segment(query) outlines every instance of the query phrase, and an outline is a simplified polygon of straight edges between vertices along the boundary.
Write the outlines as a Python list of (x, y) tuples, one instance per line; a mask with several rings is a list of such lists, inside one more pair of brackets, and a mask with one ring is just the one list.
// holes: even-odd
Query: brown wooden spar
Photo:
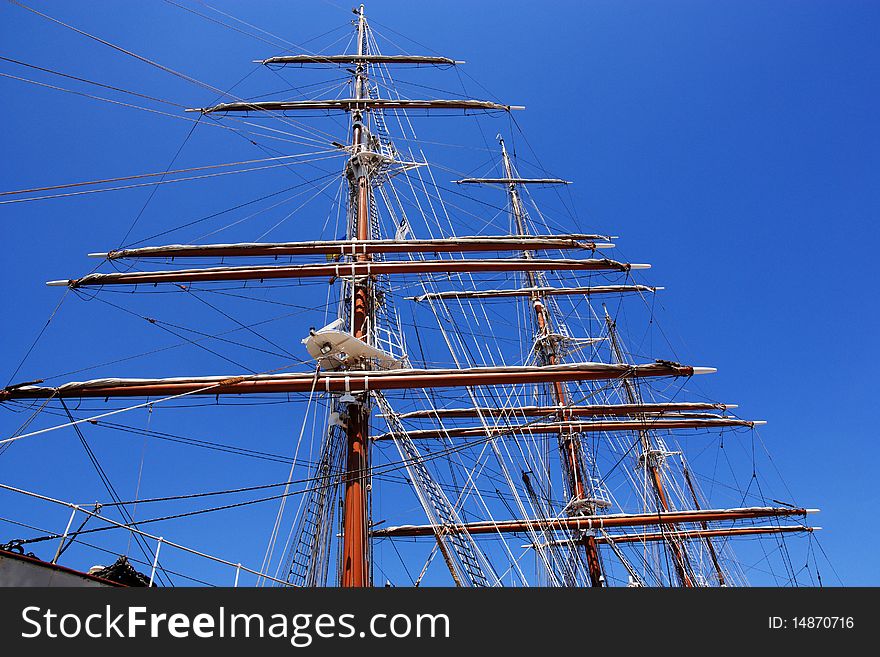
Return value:
[[(743, 508), (677, 511), (637, 514), (616, 514), (499, 521), (482, 521), (446, 527), (448, 533), (468, 533), (473, 535), (497, 533), (515, 533), (531, 531), (584, 531), (622, 527), (651, 526), (664, 526), (672, 524), (731, 521), (775, 517), (802, 516), (818, 510), (787, 507), (747, 507)], [(405, 525), (372, 530), (372, 535), (376, 537), (417, 537), (434, 535), (434, 528), (430, 525)]]
[(507, 178), (466, 178), (453, 181), (457, 184), (503, 184), (507, 185), (512, 184), (540, 184), (544, 185), (569, 184), (572, 182), (556, 178), (517, 178), (509, 177)]
[[(705, 540), (709, 541), (713, 538), (723, 538), (739, 536), (750, 536), (771, 534), (812, 532), (821, 530), (821, 527), (815, 527), (796, 525), (787, 526), (768, 525), (755, 527), (731, 527), (714, 529), (684, 530), (619, 534), (611, 534), (607, 536), (600, 534), (595, 537), (596, 543), (605, 544), (609, 542), (608, 537), (615, 543), (625, 543), (660, 542), (674, 538), (680, 540)], [(577, 543), (579, 539), (565, 539), (550, 542), (545, 545), (560, 545)], [(705, 526), (705, 520), (700, 524)], [(722, 580), (721, 585), (725, 584)]]
[(298, 55), (276, 56), (261, 60), (254, 60), (254, 63), (260, 63), (266, 65), (301, 64), (331, 64), (335, 65), (356, 64), (383, 64), (432, 65), (447, 66), (451, 65), (464, 64), (465, 62), (444, 57), (432, 56), (402, 55), (356, 54), (319, 55), (302, 54)]
[(87, 286), (202, 282), (311, 278), (320, 277), (362, 277), (387, 274), (421, 274), (532, 271), (552, 270), (561, 271), (624, 271), (649, 267), (645, 265), (622, 263), (607, 259), (475, 259), (463, 260), (443, 259), (431, 260), (370, 262), (364, 259), (344, 263), (221, 267), (167, 271), (122, 272), (118, 273), (90, 274), (80, 279), (49, 281), (48, 285), (76, 288)]
[(469, 236), (435, 239), (394, 240), (388, 239), (363, 239), (273, 243), (250, 243), (187, 245), (177, 244), (115, 250), (105, 253), (88, 254), (92, 257), (101, 257), (109, 260), (143, 258), (214, 257), (219, 258), (245, 256), (266, 257), (323, 255), (328, 256), (354, 256), (363, 254), (388, 253), (444, 253), (510, 251), (521, 251), (524, 247), (539, 250), (552, 249), (556, 250), (571, 249), (591, 250), (613, 248), (614, 244), (597, 241), (608, 239), (598, 235), (565, 234), (561, 235), (545, 235), (523, 238), (516, 236)]
[(503, 290), (456, 290), (426, 293), (418, 296), (404, 298), (419, 302), (432, 299), (461, 298), (493, 298), (516, 297), (533, 297), (537, 294), (544, 296), (567, 295), (580, 295), (587, 296), (608, 294), (639, 293), (652, 293), (665, 288), (640, 285), (608, 285), (606, 286), (596, 286), (561, 288), (549, 287), (533, 287)]
[(218, 395), (327, 392), (506, 385), (653, 377), (684, 377), (715, 372), (713, 368), (687, 366), (663, 361), (649, 364), (629, 365), (597, 363), (570, 363), (552, 366), (479, 367), (460, 369), (421, 369), (374, 371), (312, 372), (259, 375), (249, 375), (155, 379), (99, 379), (91, 381), (69, 383), (54, 387), (27, 385), (14, 385), (0, 391), (0, 402), (12, 399), (43, 398), (68, 398), (153, 397), (186, 394), (213, 396)]
[(522, 110), (524, 106), (507, 105), (486, 101), (467, 99), (391, 99), (346, 98), (336, 99), (289, 101), (272, 101), (223, 103), (212, 107), (187, 109), (186, 112), (199, 112), (203, 114), (230, 112), (241, 112), (330, 110), (353, 111), (368, 111), (372, 109), (389, 110), (466, 110), (501, 111)]
[(398, 414), (399, 420), (431, 419), (491, 417), (547, 417), (558, 416), (564, 411), (567, 417), (575, 417), (645, 415), (659, 415), (692, 411), (723, 411), (737, 407), (736, 405), (705, 402), (670, 402), (666, 403), (573, 405), (563, 408), (556, 406), (485, 407), (442, 409), (427, 409)]
[[(482, 426), (470, 427), (454, 427), (438, 429), (416, 430), (407, 432), (408, 437), (414, 440), (438, 440), (486, 436), (515, 435), (535, 435), (565, 432), (579, 433), (604, 432), (687, 429), (730, 427), (753, 427), (764, 422), (743, 420), (738, 418), (717, 416), (712, 418), (690, 418), (613, 421), (597, 421), (581, 422), (569, 420), (549, 423), (542, 422), (528, 424), (493, 426), (487, 428)], [(374, 437), (374, 441), (392, 439), (391, 433)]]

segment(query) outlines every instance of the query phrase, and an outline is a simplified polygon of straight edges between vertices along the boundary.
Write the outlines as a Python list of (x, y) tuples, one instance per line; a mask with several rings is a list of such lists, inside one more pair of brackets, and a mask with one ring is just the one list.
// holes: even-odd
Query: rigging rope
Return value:
[(53, 69), (47, 68), (6, 57), (0, 55), (0, 61), (4, 61), (25, 67), (45, 72), (62, 77), (82, 82), (107, 89), (153, 101), (173, 106), (185, 110), (186, 106), (175, 102), (109, 85), (88, 79), (61, 72)]
[[(88, 457), (99, 476), (101, 481), (114, 502), (119, 502), (121, 499), (105, 471), (87, 441), (79, 425), (74, 423), (72, 425)], [(133, 524), (133, 519), (126, 506), (118, 506), (118, 511), (125, 521), (129, 524)], [(146, 559), (149, 559), (149, 549), (141, 536), (136, 541)], [(63, 399), (60, 399), (61, 404), (68, 418), (73, 422), (74, 418)], [(156, 575), (161, 579), (167, 576), (162, 566), (157, 561), (157, 567), (159, 571)], [(168, 584), (173, 585), (172, 581), (168, 578)], [(84, 533), (90, 530), (80, 530)]]
[[(152, 418), (153, 406), (147, 406), (147, 419), (142, 446), (135, 490), (135, 504), (133, 505), (131, 513), (132, 521), (136, 518), (137, 510), (137, 501), (140, 496), (140, 492), (147, 445), (147, 438), (149, 433), (149, 429)], [(126, 552), (130, 551), (131, 534), (129, 534), (129, 547)]]
[[(273, 554), (285, 508), (286, 499), (289, 492), (289, 485), (286, 485), (280, 499), (281, 499), (274, 523), (267, 546), (263, 561), (261, 566), (261, 570), (265, 571), (269, 569), (272, 560)], [(303, 418), (301, 429), (294, 451), (293, 459), (288, 476), (288, 481), (292, 478), (300, 448), (304, 436), (313, 399), (320, 373), (320, 364), (316, 365), (311, 388)]]
[(146, 200), (137, 214), (123, 237), (119, 242), (119, 246), (122, 246), (137, 224), (146, 209), (154, 197), (160, 185), (164, 182), (172, 167), (191, 138), (201, 119), (201, 114), (196, 121), (191, 127), (186, 136), (174, 155), (157, 183), (152, 188)]
[[(154, 187), (154, 190), (158, 185), (201, 180), (230, 175), (291, 166), (287, 161), (275, 164), (270, 164), (231, 171), (225, 171), (173, 179), (119, 186), (108, 187), (99, 189), (86, 190), (18, 199), (0, 200), (0, 205), (69, 197), (105, 192), (146, 187)], [(326, 156), (302, 161), (305, 163), (330, 159), (337, 157), (337, 153), (333, 152)]]
[(184, 80), (211, 91), (225, 95), (226, 93), (219, 89), (185, 74), (177, 71), (117, 45), (84, 31), (46, 14), (38, 11), (24, 4), (18, 0), (8, 0), (13, 4), (41, 17), (73, 31), (124, 54), (162, 70)]
[(36, 346), (38, 342), (42, 337), (52, 321), (55, 317), (64, 301), (68, 297), (69, 287), (61, 297), (44, 325), (40, 330), (34, 340), (31, 344), (27, 351), (10, 376), (7, 382), (7, 386), (11, 384), (18, 373)]
[(96, 185), (100, 184), (133, 180), (182, 173), (186, 173), (227, 167), (251, 164), (275, 161), (326, 153), (333, 151), (317, 151), (313, 153), (280, 156), (209, 165), (141, 174), (88, 181), (84, 181), (48, 186), (7, 191), (0, 192), (0, 196), (14, 195), (44, 191), (50, 191), (75, 187)]

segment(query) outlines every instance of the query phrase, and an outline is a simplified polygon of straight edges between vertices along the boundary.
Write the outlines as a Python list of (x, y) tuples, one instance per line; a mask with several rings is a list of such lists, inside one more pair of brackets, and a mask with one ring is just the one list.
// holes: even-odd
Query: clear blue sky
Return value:
[[(529, 142), (519, 141), (520, 153), (573, 182), (572, 199), (581, 226), (621, 236), (618, 256), (652, 264), (650, 283), (667, 287), (658, 300), (662, 325), (682, 361), (718, 367), (717, 374), (699, 385), (710, 397), (739, 404), (744, 415), (770, 421), (761, 434), (794, 500), (823, 510), (813, 521), (825, 528), (819, 539), (845, 585), (880, 584), (872, 511), (877, 507), (877, 396), (870, 378), (877, 358), (878, 276), (874, 265), (880, 212), (880, 4), (873, 2), (517, 2), (405, 2), (377, 0), (366, 7), (378, 30), (395, 39), (385, 25), (449, 56), (467, 60), (465, 88), (528, 107), (515, 118)], [(179, 147), (191, 124), (0, 78), (4, 117), (0, 191), (162, 170)], [(4, 248), (0, 369), (7, 380), (64, 292), (42, 282), (85, 273), (93, 264), (84, 254), (118, 245), (149, 195), (147, 188), (66, 199), (0, 206), (0, 234)], [(251, 61), (274, 53), (271, 47), (159, 1), (67, 3), (32, 0), (31, 6), (189, 75), (226, 89), (255, 68)], [(0, 8), (0, 55), (193, 106), (213, 102), (211, 94), (5, 3)], [(76, 298), (69, 299), (15, 379), (25, 380), (68, 371), (140, 351), (138, 321)], [(212, 5), (299, 44), (350, 20), (349, 7), (341, 2), (240, 2), (213, 0)], [(236, 197), (224, 183), (191, 184), (185, 191), (159, 192), (131, 234), (140, 240), (188, 215), (233, 204)], [(19, 450), (11, 470), (0, 461), (0, 479), (46, 491), (46, 478), (65, 481), (64, 462), (42, 456), (56, 438)], [(230, 138), (198, 132), (178, 163), (186, 166), (263, 156)], [(120, 364), (101, 373), (224, 372), (234, 369), (197, 352), (183, 363), (168, 355), (152, 362), (150, 372)], [(0, 71), (111, 97), (112, 92), (85, 88), (0, 61)], [(280, 173), (270, 173), (252, 189), (277, 190)], [(168, 464), (168, 478), (189, 476), (186, 463)], [(4, 436), (16, 428), (22, 417), (2, 415)], [(301, 336), (279, 332), (294, 348)], [(273, 78), (258, 83), (273, 91)], [(447, 88), (462, 89), (456, 76)]]

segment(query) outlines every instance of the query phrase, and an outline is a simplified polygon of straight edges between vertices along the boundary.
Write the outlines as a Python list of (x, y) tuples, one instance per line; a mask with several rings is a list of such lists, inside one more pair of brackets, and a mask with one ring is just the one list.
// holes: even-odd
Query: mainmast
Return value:
[[(370, 585), (368, 515), (369, 478), (368, 473), (370, 401), (369, 391), (358, 394), (360, 399), (347, 395), (351, 399), (346, 408), (347, 454), (343, 508), (343, 544), (340, 583), (342, 587), (364, 587)], [(369, 155), (369, 133), (364, 122), (364, 109), (359, 106), (352, 111), (352, 155), (347, 170), (354, 221), (351, 226), (349, 237), (354, 240), (364, 241), (369, 239), (369, 203), (370, 195), (367, 162)], [(369, 342), (369, 321), (373, 308), (373, 293), (370, 280), (367, 276), (353, 280), (351, 318), (351, 334), (357, 339)], [(365, 62), (359, 59), (356, 66), (354, 78), (354, 98), (359, 101), (364, 98), (367, 81)], [(365, 53), (365, 26), (364, 5), (357, 10), (357, 54), (360, 59)], [(371, 254), (363, 253), (356, 256), (358, 262), (371, 260)], [(369, 369), (369, 362), (364, 360), (363, 369)]]
[[(585, 504), (588, 498), (580, 456), (580, 442), (577, 433), (560, 429), (558, 443), (571, 497), (568, 507), (574, 514), (587, 510)], [(535, 314), (537, 330), (535, 347), (541, 357), (542, 363), (548, 365), (556, 365), (559, 361), (557, 342), (553, 334), (551, 317), (543, 295), (539, 290), (540, 286), (537, 274), (532, 271), (525, 271), (528, 286), (535, 290), (530, 297)], [(503, 139), (499, 137), (511, 208), (517, 234), (527, 236), (524, 213), (517, 186), (521, 180), (515, 176)], [(602, 586), (604, 582), (598, 550), (594, 537), (586, 536), (583, 544), (592, 586)], [(560, 409), (560, 419), (569, 420), (570, 416), (564, 410), (570, 403), (567, 389), (561, 381), (551, 385), (555, 402)], [(534, 254), (526, 249), (523, 253), (524, 259), (531, 259)]]

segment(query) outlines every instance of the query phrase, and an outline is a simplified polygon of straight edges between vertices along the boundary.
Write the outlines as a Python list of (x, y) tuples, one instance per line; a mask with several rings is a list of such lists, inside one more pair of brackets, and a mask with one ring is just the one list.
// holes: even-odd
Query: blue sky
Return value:
[[(878, 315), (874, 253), (878, 245), (880, 130), (877, 114), (880, 65), (880, 5), (873, 2), (479, 2), (415, 3), (379, 0), (366, 7), (377, 30), (413, 51), (420, 49), (396, 33), (469, 64), (446, 87), (528, 106), (515, 116), (518, 153), (572, 182), (570, 202), (580, 226), (620, 236), (618, 258), (651, 263), (650, 283), (667, 287), (657, 301), (659, 322), (681, 361), (718, 367), (718, 373), (698, 383), (709, 397), (739, 404), (743, 415), (770, 421), (760, 433), (792, 497), (802, 505), (822, 508), (820, 542), (845, 585), (880, 585), (870, 513), (878, 505), (876, 403), (872, 382)], [(8, 190), (165, 169), (192, 124), (0, 78), (5, 120), (0, 189)], [(0, 206), (4, 282), (0, 367), (9, 378), (64, 293), (42, 281), (82, 274), (94, 265), (84, 254), (118, 246), (147, 200), (149, 188)], [(228, 88), (255, 69), (251, 61), (274, 53), (271, 47), (164, 3), (68, 3), (33, 0), (33, 7), (217, 87)], [(1, 55), (192, 106), (210, 104), (213, 94), (47, 22), (9, 3), (0, 7)], [(156, 338), (136, 319), (70, 298), (15, 378), (26, 381), (135, 353)], [(216, 2), (209, 4), (299, 44), (350, 20), (349, 8), (337, 2)], [(220, 180), (157, 193), (130, 233), (140, 240), (175, 224), (173, 217), (203, 214), (236, 202), (235, 190)], [(57, 448), (54, 438), (17, 450), (13, 467), (0, 465), (4, 481), (41, 487), (48, 477), (69, 486), (62, 462), (40, 452)], [(181, 167), (262, 156), (233, 138), (199, 129), (177, 161)], [(198, 351), (182, 359), (163, 355), (138, 373), (217, 372), (218, 363)], [(285, 178), (276, 171), (253, 181), (252, 196), (278, 189)], [(34, 72), (0, 61), (0, 72), (35, 79)], [(167, 478), (189, 476), (186, 463), (168, 464)], [(259, 71), (247, 80), (271, 93), (278, 78), (253, 82)], [(482, 139), (512, 127), (503, 121), (500, 128), (486, 123)], [(3, 416), (4, 434), (16, 429), (21, 418)], [(39, 80), (73, 88), (72, 82), (44, 76)], [(448, 139), (455, 129), (444, 123), (437, 133)], [(837, 581), (826, 563), (823, 581)], [(191, 305), (180, 323), (197, 317)], [(295, 345), (300, 336), (277, 331)], [(104, 97), (111, 92), (75, 87)], [(441, 152), (448, 164), (456, 153)]]

